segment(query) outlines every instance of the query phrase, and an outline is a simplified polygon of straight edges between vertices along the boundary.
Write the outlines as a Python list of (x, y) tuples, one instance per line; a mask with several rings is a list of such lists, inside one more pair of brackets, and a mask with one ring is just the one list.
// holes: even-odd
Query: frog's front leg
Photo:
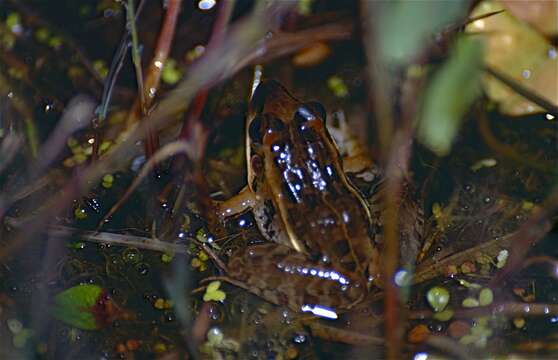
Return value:
[(233, 255), (228, 264), (228, 276), (244, 284), (249, 291), (275, 304), (287, 306), (294, 311), (306, 311), (317, 307), (330, 309), (334, 311), (348, 309), (360, 301), (366, 294), (366, 285), (362, 280), (335, 270), (326, 264), (310, 261), (305, 254), (296, 251), (288, 246), (272, 243), (249, 246)]
[(253, 209), (256, 203), (257, 197), (249, 188), (248, 186), (245, 186), (238, 194), (227, 200), (218, 202), (215, 202), (215, 206), (216, 210), (218, 216), (223, 220), (227, 217), (241, 213), (249, 209)]

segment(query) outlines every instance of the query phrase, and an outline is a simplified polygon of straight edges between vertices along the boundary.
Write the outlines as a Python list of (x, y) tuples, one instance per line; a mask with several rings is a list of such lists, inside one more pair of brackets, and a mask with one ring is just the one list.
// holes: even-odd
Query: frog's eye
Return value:
[(278, 118), (272, 117), (268, 117), (265, 126), (267, 130), (267, 133), (276, 132), (278, 132), (282, 131), (285, 127), (284, 123)]
[(298, 124), (302, 124), (308, 122), (314, 123), (309, 127), (314, 127), (323, 121), (325, 123), (326, 113), (325, 108), (321, 104), (317, 102), (309, 102), (300, 106), (296, 111), (294, 116), (295, 120)]
[(257, 115), (250, 123), (249, 125), (248, 132), (250, 139), (253, 143), (257, 143), (261, 144), (263, 139), (262, 122), (263, 118), (261, 115)]
[(321, 118), (324, 122), (326, 121), (326, 117), (327, 115), (325, 107), (320, 103), (316, 101), (310, 101), (305, 104), (305, 105)]
[(279, 119), (270, 115), (266, 114), (264, 117), (265, 121), (264, 120), (263, 126), (264, 132), (262, 141), (264, 145), (269, 145), (273, 143), (279, 139), (283, 130), (285, 129), (285, 124)]

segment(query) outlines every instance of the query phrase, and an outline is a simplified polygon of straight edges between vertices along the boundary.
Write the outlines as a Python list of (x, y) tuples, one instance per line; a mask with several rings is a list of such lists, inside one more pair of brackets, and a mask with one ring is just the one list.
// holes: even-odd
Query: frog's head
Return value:
[[(254, 147), (265, 145), (269, 146), (277, 140), (291, 142), (296, 134), (300, 134), (311, 129), (317, 132), (328, 132), (325, 125), (326, 113), (325, 109), (319, 102), (301, 102), (292, 96), (281, 84), (273, 80), (266, 80), (261, 83), (255, 91), (250, 104), (247, 121), (246, 132), (248, 144)], [(330, 137), (327, 133), (328, 142)]]
[(268, 161), (268, 167), (264, 169), (265, 159), (277, 158), (278, 149), (286, 147), (292, 150), (292, 155), (289, 159), (291, 166), (304, 168), (310, 160), (317, 161), (336, 161), (338, 157), (337, 149), (325, 125), (326, 112), (323, 106), (317, 102), (302, 102), (293, 97), (284, 87), (277, 82), (272, 80), (263, 81), (257, 88), (251, 100), (246, 129), (246, 149), (248, 169), (248, 183), (253, 192), (253, 182), (259, 173), (269, 177), (274, 170), (280, 171), (280, 169), (273, 169)]

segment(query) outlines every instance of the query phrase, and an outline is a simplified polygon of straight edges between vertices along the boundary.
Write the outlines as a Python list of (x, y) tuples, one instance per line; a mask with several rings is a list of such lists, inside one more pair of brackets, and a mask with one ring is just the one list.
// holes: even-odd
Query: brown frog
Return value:
[(364, 298), (378, 277), (379, 258), (377, 243), (379, 230), (372, 220), (367, 202), (347, 177), (339, 151), (325, 124), (326, 112), (318, 102), (300, 102), (289, 94), (285, 88), (275, 81), (265, 81), (259, 85), (253, 96), (248, 114), (246, 130), (247, 186), (236, 196), (218, 205), (219, 215), (224, 218), (249, 209), (253, 212), (259, 229), (269, 243), (249, 246), (244, 250), (233, 255), (228, 264), (228, 275), (250, 291), (275, 304), (285, 305), (294, 310), (332, 313), (349, 309)]

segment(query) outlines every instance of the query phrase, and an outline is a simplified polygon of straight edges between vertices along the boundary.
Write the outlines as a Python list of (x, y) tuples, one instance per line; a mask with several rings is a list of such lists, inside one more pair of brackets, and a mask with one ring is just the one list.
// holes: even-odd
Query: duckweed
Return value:
[(480, 305), (478, 300), (474, 298), (470, 297), (463, 299), (462, 306), (465, 307), (470, 308), (474, 307), (478, 307)]
[(435, 313), (433, 316), (434, 319), (440, 321), (445, 322), (449, 320), (453, 317), (454, 313), (452, 309), (446, 308), (446, 309), (440, 312)]
[(480, 291), (479, 296), (479, 303), (481, 306), (485, 306), (490, 305), (493, 301), (493, 293), (491, 289), (489, 288), (484, 288)]
[(226, 297), (226, 293), (221, 290), (219, 290), (221, 283), (220, 281), (213, 281), (207, 286), (206, 291), (203, 297), (204, 302), (215, 301), (223, 301)]
[(114, 176), (111, 174), (107, 174), (103, 176), (102, 181), (102, 186), (107, 189), (112, 187), (114, 179)]
[(429, 304), (434, 310), (435, 312), (439, 312), (443, 311), (446, 307), (450, 299), (450, 295), (447, 289), (443, 287), (437, 286), (428, 290), (427, 295), (427, 300)]
[(174, 258), (174, 254), (170, 253), (163, 253), (161, 256), (161, 262), (165, 263), (166, 264), (170, 263), (173, 259)]

